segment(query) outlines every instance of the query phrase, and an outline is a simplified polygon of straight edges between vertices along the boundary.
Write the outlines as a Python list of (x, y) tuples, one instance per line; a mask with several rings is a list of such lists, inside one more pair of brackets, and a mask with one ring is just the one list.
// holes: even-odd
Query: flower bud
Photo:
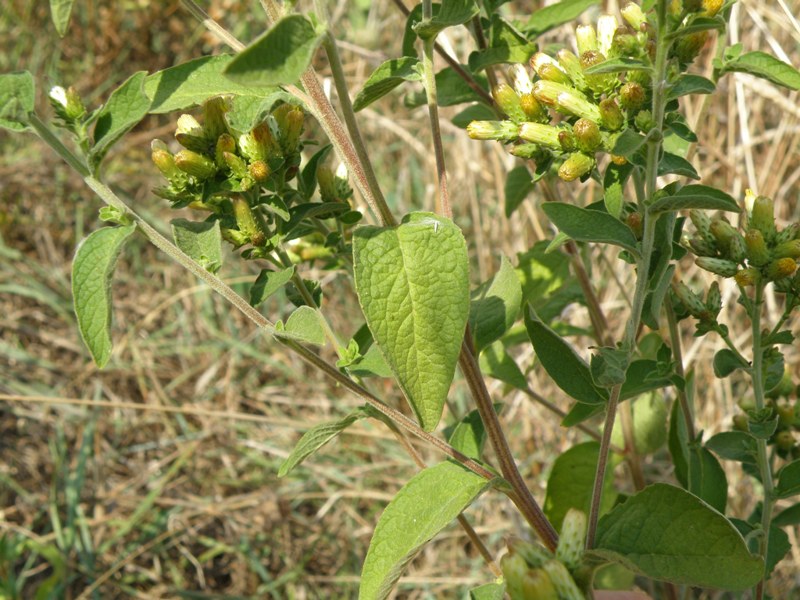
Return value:
[(225, 164), (234, 176), (238, 178), (245, 178), (248, 174), (248, 170), (247, 163), (241, 158), (231, 152), (223, 152), (222, 157)]
[(594, 158), (580, 152), (576, 152), (571, 154), (558, 170), (558, 174), (561, 179), (565, 181), (572, 181), (588, 174), (594, 168), (595, 162)]
[(159, 140), (154, 140), (151, 144), (151, 157), (154, 163), (159, 170), (167, 179), (172, 180), (178, 177), (182, 177), (185, 175), (176, 166), (174, 157), (167, 149), (165, 144)]
[(793, 434), (789, 431), (780, 431), (775, 436), (775, 444), (778, 449), (786, 452), (790, 451), (794, 447), (795, 441)]
[(720, 10), (724, 4), (724, 0), (702, 0), (702, 6), (704, 10), (704, 14), (711, 17), (715, 16)]
[[(778, 404), (777, 410), (780, 424), (786, 427), (789, 427), (793, 425), (795, 420), (795, 406), (788, 404)], [(784, 394), (788, 396), (794, 388), (791, 385), (791, 378), (789, 381), (791, 388), (788, 394)], [(780, 383), (778, 387), (781, 387)]]
[(292, 154), (296, 152), (303, 129), (304, 121), (304, 117), (302, 109), (295, 105), (286, 103), (279, 106), (272, 111), (278, 130), (281, 150), (287, 155)]
[(722, 306), (721, 294), (719, 285), (717, 281), (713, 281), (707, 293), (706, 300), (706, 307), (715, 318), (720, 313)]
[(325, 166), (318, 166), (316, 174), (321, 198), (323, 202), (333, 202), (338, 201), (336, 190), (334, 173), (331, 169)]
[(797, 264), (793, 258), (781, 258), (770, 262), (767, 268), (767, 278), (771, 281), (776, 281), (791, 276), (795, 271), (797, 267)]
[(205, 156), (191, 150), (185, 149), (177, 153), (174, 158), (176, 166), (185, 173), (199, 180), (204, 180), (213, 176), (216, 172), (217, 168), (213, 161)]
[(621, 155), (610, 154), (610, 158), (612, 162), (613, 163), (617, 165), (622, 166), (628, 163), (628, 161), (626, 157)]
[(540, 149), (538, 145), (531, 143), (526, 143), (522, 144), (517, 144), (510, 147), (508, 151), (514, 156), (524, 159), (533, 159), (541, 155), (542, 150)]
[(265, 182), (268, 178), (270, 174), (270, 169), (267, 163), (263, 161), (255, 161), (249, 165), (248, 172), (254, 181), (261, 183)]
[(596, 123), (584, 118), (579, 118), (573, 126), (573, 132), (577, 142), (578, 148), (585, 153), (593, 153), (598, 147), (602, 141), (599, 127)]
[(579, 57), (580, 56), (587, 52), (598, 52), (597, 35), (594, 27), (590, 25), (581, 25), (576, 28), (575, 36), (577, 44)]
[(744, 237), (737, 230), (729, 242), (728, 251), (728, 258), (738, 263), (742, 263), (745, 259), (747, 255), (747, 251)]
[(500, 561), (500, 565), (506, 582), (508, 594), (513, 598), (523, 598), (522, 593), (522, 582), (529, 569), (527, 564), (523, 557), (515, 553), (510, 553), (503, 556)]
[(555, 107), (560, 112), (586, 118), (593, 121), (599, 122), (603, 119), (598, 106), (587, 100), (575, 91), (561, 93), (557, 96)]
[(681, 281), (672, 283), (672, 290), (679, 301), (693, 317), (698, 318), (708, 310), (700, 297)]
[(517, 139), (520, 127), (516, 124), (508, 121), (472, 121), (467, 128), (467, 133), (472, 139), (485, 140), (511, 141)]
[(750, 214), (749, 227), (759, 230), (767, 241), (771, 241), (774, 237), (776, 233), (776, 227), (774, 215), (774, 203), (772, 199), (764, 196), (758, 196), (753, 200), (752, 210)]
[(224, 157), (224, 153), (235, 153), (236, 149), (236, 141), (230, 134), (224, 133), (217, 138), (215, 149), (215, 162), (219, 168), (226, 168), (226, 163)]
[(699, 54), (709, 37), (708, 31), (705, 30), (685, 35), (679, 38), (673, 47), (673, 54), (681, 63), (691, 63)]
[(646, 96), (644, 88), (638, 82), (627, 82), (620, 88), (620, 102), (623, 108), (630, 110), (638, 108), (645, 104)]
[(704, 240), (711, 242), (715, 241), (711, 233), (711, 219), (705, 211), (696, 209), (691, 209), (689, 212), (689, 217), (697, 232)]
[(268, 160), (269, 158), (280, 154), (280, 147), (270, 126), (267, 122), (262, 122), (255, 126), (250, 133), (255, 146), (255, 153), (251, 156), (247, 156), (251, 160)]
[(228, 133), (227, 124), (225, 118), (225, 114), (228, 110), (228, 102), (222, 97), (215, 97), (206, 101), (203, 107), (204, 111), (204, 129), (205, 137), (214, 140), (218, 139), (220, 135)]
[(587, 86), (594, 92), (598, 94), (610, 92), (615, 87), (619, 80), (616, 74), (612, 73), (586, 74), (586, 70), (594, 66), (605, 62), (606, 56), (599, 52), (593, 52), (589, 51), (580, 55), (580, 63), (583, 70)]
[(776, 246), (780, 245), (788, 241), (796, 239), (797, 235), (800, 230), (800, 224), (796, 223), (792, 223), (780, 231), (778, 231), (774, 239), (774, 242)]
[(614, 36), (618, 27), (618, 23), (616, 19), (613, 15), (602, 15), (598, 18), (597, 25), (597, 43), (599, 52), (606, 56), (608, 56), (611, 49)]
[(759, 282), (761, 277), (758, 269), (751, 267), (739, 270), (735, 276), (735, 280), (740, 287), (745, 287), (754, 286)]
[(578, 90), (585, 90), (587, 86), (583, 74), (583, 70), (580, 63), (580, 59), (573, 53), (566, 49), (558, 50), (556, 57), (560, 66), (568, 75)]
[(559, 130), (558, 139), (562, 150), (566, 152), (571, 152), (577, 150), (578, 146), (577, 140), (573, 132), (567, 129)]
[(510, 80), (514, 89), (520, 96), (531, 93), (533, 83), (527, 70), (522, 64), (512, 64), (507, 71)]
[(65, 90), (63, 87), (58, 86), (51, 88), (50, 95), (51, 103), (59, 116), (66, 121), (71, 122), (77, 121), (86, 115), (86, 109), (79, 94), (75, 88), (71, 86)]
[(638, 240), (642, 239), (643, 235), (643, 219), (641, 213), (637, 212), (631, 212), (626, 218), (626, 223), (630, 229), (631, 229)]
[(630, 2), (623, 7), (621, 11), (623, 18), (634, 30), (639, 31), (642, 25), (647, 23), (647, 20), (640, 6), (632, 2)]
[[(548, 55), (542, 52), (537, 52), (530, 58), (529, 63), (538, 76), (543, 79), (556, 81), (570, 85), (572, 81), (568, 82), (563, 81), (563, 77), (568, 74), (558, 62)], [(552, 80), (548, 75), (547, 67), (552, 67), (558, 72)], [(552, 74), (552, 70), (548, 71)]]
[(776, 258), (789, 258), (796, 259), (800, 258), (800, 240), (796, 240), (792, 239), (779, 245), (774, 248), (773, 255)]
[(634, 124), (642, 133), (647, 133), (657, 125), (652, 117), (652, 113), (648, 110), (639, 110), (634, 118)]
[(241, 196), (235, 195), (231, 199), (238, 229), (246, 238), (251, 243), (256, 247), (264, 244), (266, 237), (260, 225), (254, 215), (247, 200)]
[(521, 598), (527, 598), (541, 600), (558, 600), (559, 596), (547, 572), (541, 569), (528, 570), (523, 577), (521, 585)]
[(197, 137), (205, 137), (203, 128), (193, 116), (188, 114), (182, 114), (178, 119), (176, 125), (176, 134), (188, 134)]
[(636, 56), (640, 54), (642, 50), (641, 45), (637, 37), (626, 28), (620, 28), (615, 31), (611, 47), (607, 54), (611, 58)]
[(770, 260), (770, 254), (768, 250), (762, 232), (756, 229), (750, 229), (745, 236), (746, 253), (748, 261), (755, 266), (762, 266), (767, 264)]
[(599, 107), (603, 126), (612, 131), (618, 131), (624, 126), (625, 122), (624, 116), (615, 100), (610, 98), (606, 98), (600, 102)]
[(580, 590), (570, 574), (566, 566), (557, 560), (554, 559), (544, 564), (542, 568), (546, 571), (552, 583), (556, 590), (558, 597), (567, 600), (578, 600), (586, 597)]
[(575, 508), (570, 508), (564, 517), (559, 540), (555, 554), (557, 559), (563, 563), (568, 569), (572, 571), (580, 564), (583, 554), (587, 528), (587, 517), (585, 513)]
[(566, 85), (572, 85), (572, 80), (562, 69), (554, 64), (543, 64), (539, 71), (540, 78), (545, 80), (552, 81)]
[(731, 240), (739, 233), (727, 221), (720, 219), (715, 219), (710, 226), (710, 231), (719, 249), (724, 253), (727, 251), (730, 246)]
[(560, 149), (561, 145), (559, 139), (559, 129), (554, 126), (536, 123), (530, 123), (526, 122), (521, 125), (519, 129), (519, 137), (528, 142), (535, 143), (553, 149)]
[(546, 123), (549, 121), (549, 116), (546, 110), (533, 95), (532, 93), (527, 93), (520, 96), (520, 106), (525, 114), (527, 121)]
[(508, 548), (511, 553), (515, 553), (523, 557), (529, 567), (535, 568), (539, 568), (546, 562), (553, 559), (553, 554), (547, 549), (535, 542), (530, 542), (517, 538), (513, 538), (508, 541)]
[(698, 257), (695, 262), (700, 268), (724, 277), (732, 277), (737, 273), (738, 265), (734, 262), (726, 259), (709, 257)]
[(732, 420), (734, 429), (738, 431), (749, 432), (749, 420), (747, 416), (743, 413), (739, 413), (734, 415)]
[(699, 236), (695, 236), (688, 239), (689, 246), (696, 256), (705, 257), (717, 257), (717, 250), (714, 244)]
[(520, 98), (516, 91), (510, 85), (503, 83), (499, 83), (492, 91), (492, 95), (495, 101), (502, 111), (514, 122), (519, 123), (526, 120), (526, 115), (521, 106), (520, 102)]

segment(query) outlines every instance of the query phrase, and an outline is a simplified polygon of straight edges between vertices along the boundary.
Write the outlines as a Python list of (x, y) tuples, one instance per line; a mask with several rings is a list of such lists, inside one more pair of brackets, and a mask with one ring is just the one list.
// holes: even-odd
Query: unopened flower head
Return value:
[(509, 121), (472, 121), (467, 128), (467, 133), (472, 139), (487, 140), (510, 141), (516, 139), (519, 133), (519, 125)]
[(600, 110), (597, 105), (574, 93), (570, 92), (561, 92), (556, 99), (556, 109), (560, 112), (566, 113), (585, 118), (597, 122), (601, 121), (602, 118)]
[(618, 27), (618, 23), (615, 17), (611, 15), (601, 15), (598, 20), (597, 25), (597, 43), (599, 51), (606, 56), (609, 56), (615, 33)]
[(647, 20), (640, 6), (632, 2), (630, 2), (622, 8), (621, 13), (624, 19), (635, 31), (639, 31), (642, 25), (647, 23)]
[(559, 140), (559, 129), (550, 125), (535, 123), (524, 123), (520, 126), (519, 133), (519, 137), (523, 140), (556, 150), (562, 149)]
[(566, 49), (560, 49), (556, 55), (559, 65), (569, 76), (576, 88), (582, 90), (586, 90), (586, 84), (579, 58), (573, 53)]
[(523, 65), (518, 64), (514, 64), (509, 67), (508, 71), (509, 79), (511, 80), (514, 90), (521, 96), (532, 92), (533, 83), (527, 70)]
[(595, 165), (595, 161), (593, 157), (581, 152), (575, 152), (569, 156), (559, 169), (558, 174), (561, 179), (565, 181), (572, 181), (589, 174)]
[(597, 33), (594, 27), (590, 25), (581, 25), (576, 28), (576, 33), (575, 35), (579, 56), (590, 51), (594, 52), (598, 51)]
[(55, 103), (59, 105), (65, 109), (67, 105), (67, 101), (66, 90), (62, 86), (55, 86), (50, 89), (49, 98)]
[(512, 120), (516, 122), (521, 122), (526, 120), (526, 116), (520, 104), (520, 98), (516, 91), (510, 85), (503, 83), (499, 83), (492, 91), (492, 95), (495, 101), (502, 111)]

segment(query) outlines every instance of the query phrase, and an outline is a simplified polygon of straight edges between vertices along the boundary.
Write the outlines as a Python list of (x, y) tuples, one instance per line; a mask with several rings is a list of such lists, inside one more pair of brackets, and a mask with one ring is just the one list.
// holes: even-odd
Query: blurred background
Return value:
[[(360, 567), (381, 510), (417, 467), (380, 423), (361, 420), (285, 479), (276, 478), (278, 467), (304, 430), (344, 415), (360, 403), (264, 336), (206, 287), (138, 236), (127, 249), (114, 276), (114, 355), (105, 370), (97, 370), (82, 344), (70, 303), (70, 263), (79, 239), (102, 225), (96, 214), (102, 202), (36, 136), (0, 131), (0, 598), (355, 598)], [(74, 86), (92, 109), (136, 70), (155, 71), (198, 56), (229, 52), (174, 0), (76, 1), (66, 38), (58, 39), (45, 2), (6, 0), (0, 8), (0, 72), (28, 69), (36, 76), (39, 114), (51, 115), (45, 92), (53, 85)], [(773, 198), (782, 224), (798, 220), (800, 113), (798, 94), (743, 75), (725, 77), (703, 113), (703, 97), (690, 97), (681, 106), (701, 141), (692, 158), (704, 181), (743, 199), (746, 187)], [(473, 284), (490, 279), (503, 255), (512, 259), (554, 233), (537, 207), (543, 198), (536, 188), (509, 220), (504, 213), (506, 173), (519, 164), (497, 144), (472, 141), (451, 120), (464, 106), (441, 111), (455, 216), (470, 243)], [(399, 90), (359, 113), (359, 122), (388, 201), (397, 215), (434, 206), (435, 171), (425, 108), (408, 109)], [(328, 4), (352, 95), (380, 62), (399, 55), (405, 18), (392, 2), (344, 1)], [(178, 114), (148, 117), (111, 151), (102, 176), (115, 191), (164, 234), (177, 213), (150, 191), (162, 180), (150, 160), (150, 139), (171, 137)], [(555, 456), (586, 435), (559, 427), (559, 418), (521, 394), (490, 380), (492, 397), (505, 403), (503, 414), (517, 459), (537, 499), (544, 500), (546, 476)], [(432, 542), (412, 564), (396, 593), (401, 598), (454, 598), (493, 578), (461, 529), (453, 526)], [(800, 65), (800, 1), (739, 1), (730, 39)], [(685, 322), (685, 364), (697, 368), (697, 420), (708, 436), (727, 429), (747, 388), (738, 378), (716, 379), (709, 364), (723, 342), (714, 337), (696, 339)], [(632, 273), (627, 266), (596, 249), (585, 252), (600, 299), (617, 337), (624, 328)], [(337, 331), (349, 337), (363, 322), (347, 277), (306, 263), (303, 276), (324, 281), (324, 310)], [(506, 535), (524, 528), (512, 506), (496, 493), (471, 506), (466, 515), (491, 551), (499, 555)], [(266, 27), (259, 3), (212, 0), (202, 6), (243, 42), (254, 39)], [(800, 586), (797, 530), (788, 531), (793, 548), (771, 581), (774, 597), (787, 598)], [(758, 498), (737, 464), (727, 463), (730, 513), (747, 516)], [(523, 345), (514, 350), (535, 391), (565, 410), (570, 402), (533, 364), (532, 351)], [(260, 268), (229, 253), (219, 275), (245, 296)], [(735, 285), (723, 284), (724, 316), (738, 345), (747, 348), (748, 330), (735, 304)], [(556, 182), (551, 189), (557, 197), (583, 205), (602, 197), (598, 185)], [(447, 30), (438, 41), (464, 64), (474, 46), (464, 28)], [(448, 406), (460, 416), (472, 409), (467, 389), (457, 376)], [(647, 459), (648, 478), (671, 480), (665, 448)], [(271, 319), (286, 318), (292, 307), (281, 293), (261, 307)], [(584, 306), (575, 303), (560, 318), (577, 329), (590, 325)], [(525, 21), (537, 3), (510, 2), (502, 10)], [(687, 260), (681, 264), (683, 279), (701, 288), (706, 277)], [(544, 35), (540, 44), (563, 43), (573, 34), (567, 26)], [(406, 410), (388, 379), (376, 386), (383, 397)], [(711, 75), (711, 47), (692, 66), (697, 73)], [(314, 67), (326, 79), (329, 70), (320, 52)], [(787, 350), (787, 363), (798, 376), (798, 355)], [(306, 137), (325, 137), (308, 118)], [(620, 490), (631, 485), (623, 468), (618, 471)], [(442, 458), (420, 445), (429, 464)], [(579, 348), (593, 344), (589, 338), (577, 338)], [(777, 301), (770, 296), (769, 310), (779, 312)], [(708, 591), (698, 597), (725, 597)]]

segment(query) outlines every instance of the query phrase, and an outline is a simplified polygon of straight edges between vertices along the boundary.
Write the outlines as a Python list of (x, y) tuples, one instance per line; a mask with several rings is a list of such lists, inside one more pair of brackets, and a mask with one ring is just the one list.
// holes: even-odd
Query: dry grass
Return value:
[[(251, 324), (140, 239), (130, 247), (115, 277), (115, 354), (104, 372), (93, 368), (81, 343), (71, 310), (68, 269), (77, 241), (97, 226), (98, 200), (34, 137), (0, 137), (0, 434), (0, 579), (25, 578), (20, 598), (55, 580), (54, 598), (354, 598), (361, 563), (380, 510), (416, 468), (381, 425), (361, 421), (284, 481), (275, 478), (278, 466), (302, 430), (344, 414), (359, 403), (264, 337), (255, 337)], [(201, 54), (224, 50), (181, 11), (178, 2), (78, 2), (68, 38), (60, 42), (51, 31), (46, 4), (13, 0), (0, 9), (0, 71), (30, 68), (43, 88), (53, 83), (71, 83), (95, 103), (137, 69), (152, 71)], [(706, 106), (702, 97), (686, 103), (686, 114), (703, 142), (694, 160), (705, 181), (741, 196), (747, 186), (774, 197), (784, 223), (798, 219), (800, 109), (797, 95), (745, 76), (727, 77)], [(497, 145), (475, 143), (444, 122), (456, 218), (473, 244), (475, 283), (491, 277), (501, 254), (513, 257), (549, 233), (549, 226), (535, 208), (541, 199), (534, 193), (510, 221), (503, 216), (503, 181), (514, 161)], [(397, 213), (433, 207), (435, 188), (425, 111), (404, 109), (399, 95), (392, 95), (359, 117), (390, 203)], [(398, 54), (402, 20), (389, 3), (331, 4), (351, 90), (355, 90), (384, 57)], [(453, 597), (492, 578), (460, 529), (450, 528), (420, 555), (399, 587), (399, 598)], [(512, 430), (514, 450), (537, 498), (543, 499), (545, 478), (554, 455), (582, 436), (557, 427), (557, 419), (524, 397), (490, 381), (490, 392), (507, 404), (502, 417)], [(161, 230), (174, 215), (149, 191), (157, 181), (146, 154), (150, 138), (168, 135), (169, 121), (153, 118), (140, 125), (110, 159), (105, 177)], [(708, 435), (727, 429), (743, 388), (738, 380), (716, 380), (708, 365), (721, 343), (712, 338), (695, 341), (686, 327), (686, 360), (696, 367), (699, 385), (698, 420)], [(733, 35), (749, 49), (769, 49), (797, 64), (800, 29), (779, 3), (741, 2)], [(625, 296), (633, 284), (630, 269), (593, 251), (593, 279), (617, 338), (625, 325)], [(505, 535), (521, 525), (507, 502), (493, 494), (468, 510), (468, 517), (493, 553), (500, 553)], [(361, 322), (345, 278), (317, 271), (326, 281), (326, 310), (337, 330), (350, 335)], [(245, 41), (260, 32), (257, 4), (216, 0), (211, 12)], [(748, 479), (731, 465), (731, 511), (747, 516), (757, 498)], [(784, 599), (798, 586), (797, 531), (789, 533), (795, 548), (775, 577), (773, 594)], [(221, 275), (244, 294), (256, 271), (230, 255)], [(582, 204), (598, 198), (595, 186), (557, 185), (554, 193)], [(538, 391), (564, 408), (569, 402), (536, 369), (530, 375)], [(725, 317), (746, 348), (747, 333), (727, 287)], [(464, 63), (471, 47), (465, 33), (450, 29), (446, 39)], [(455, 383), (451, 404), (463, 414), (471, 405), (464, 385)], [(564, 317), (577, 326), (589, 325), (584, 309), (574, 306)], [(660, 454), (646, 466), (651, 476), (667, 477)], [(277, 298), (264, 311), (284, 317), (290, 307)], [(387, 383), (377, 391), (396, 403), (398, 392)], [(704, 276), (685, 263), (684, 278), (700, 282)], [(710, 54), (697, 63), (698, 72), (710, 73)], [(523, 14), (529, 8), (512, 2), (511, 13)], [(790, 14), (800, 11), (800, 2), (787, 0)], [(546, 41), (564, 39), (565, 31), (556, 31)], [(786, 357), (797, 373), (797, 353)], [(521, 359), (530, 365), (531, 351), (522, 350)], [(421, 448), (430, 463), (440, 457)], [(620, 486), (630, 485), (621, 469)]]

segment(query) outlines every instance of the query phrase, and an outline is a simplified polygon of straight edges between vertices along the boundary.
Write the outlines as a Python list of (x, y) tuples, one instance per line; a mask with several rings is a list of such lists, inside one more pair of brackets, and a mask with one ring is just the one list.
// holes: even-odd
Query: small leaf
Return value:
[(420, 549), (462, 512), (482, 493), (490, 486), (491, 482), (473, 473), (457, 463), (445, 462), (420, 472), (407, 482), (385, 509), (374, 532), (362, 571), (359, 593), (359, 600), (382, 600), (387, 598), (401, 574)]
[(688, 456), (688, 491), (692, 493), (720, 512), (724, 514), (727, 501), (727, 479), (724, 471), (718, 461), (710, 451), (704, 447), (690, 446)]
[(35, 95), (35, 86), (33, 76), (26, 70), (12, 73), (0, 74), (0, 128), (18, 132), (28, 128), (28, 114), (34, 111)]
[(95, 362), (99, 368), (103, 368), (111, 357), (112, 345), (109, 331), (112, 319), (112, 314), (110, 284), (118, 256), (125, 242), (134, 231), (136, 226), (130, 225), (125, 227), (106, 227), (92, 232), (79, 246), (72, 264), (72, 291), (75, 310), (81, 335)]
[(173, 237), (177, 246), (185, 253), (204, 268), (212, 273), (216, 273), (222, 265), (222, 239), (219, 221), (207, 222), (195, 222), (184, 219), (173, 219), (171, 223)]
[(281, 465), (278, 472), (278, 477), (284, 477), (307, 458), (313, 454), (348, 427), (358, 420), (367, 417), (366, 412), (360, 409), (337, 421), (319, 424), (306, 431), (288, 456)]
[(713, 360), (713, 367), (715, 376), (719, 378), (726, 377), (738, 369), (748, 370), (749, 364), (744, 361), (730, 349), (724, 348), (716, 353)]
[(586, 209), (562, 202), (547, 202), (542, 205), (542, 209), (556, 227), (577, 241), (588, 242), (610, 243), (623, 247), (634, 255), (638, 255), (636, 238), (630, 228), (616, 218), (604, 212)]
[(629, 355), (627, 352), (615, 347), (600, 347), (592, 356), (590, 362), (590, 369), (593, 381), (597, 387), (610, 388), (614, 386), (625, 382), (625, 376), (628, 365)]
[(324, 345), (326, 339), (324, 326), (322, 322), (322, 318), (318, 311), (308, 306), (300, 306), (290, 315), (282, 331), (277, 331), (275, 335), (279, 337), (286, 337), (310, 344), (319, 345)]
[(299, 14), (291, 14), (282, 18), (244, 50), (236, 55), (224, 70), (224, 75), (237, 83), (244, 85), (276, 86), (294, 84), (308, 67), (315, 52), (325, 33), (317, 30), (307, 17)]
[(631, 157), (646, 141), (646, 137), (638, 133), (632, 129), (628, 128), (616, 139), (612, 152), (613, 154), (627, 157)]
[(674, 34), (676, 38), (704, 31), (716, 29), (725, 29), (725, 21), (718, 17), (711, 17), (697, 16), (687, 24), (677, 30)]
[(147, 74), (143, 70), (134, 74), (112, 93), (107, 101), (100, 110), (93, 130), (94, 144), (91, 150), (91, 158), (96, 164), (110, 148), (117, 141), (144, 118), (150, 108), (151, 102), (144, 90), (144, 85)]
[[(575, 508), (588, 514), (598, 458), (599, 442), (586, 442), (574, 446), (557, 456), (547, 482), (547, 493), (543, 509), (546, 515), (556, 529), (560, 530), (564, 516), (570, 508)], [(609, 511), (615, 503), (613, 468), (622, 460), (614, 454), (610, 458), (611, 462), (607, 470), (603, 488), (603, 498), (601, 506), (601, 514)]]
[(627, 162), (623, 165), (617, 165), (616, 163), (610, 162), (605, 172), (603, 180), (604, 196), (603, 200), (607, 213), (619, 220), (624, 204), (624, 189), (625, 183), (633, 170), (633, 165)]
[(671, 386), (673, 382), (667, 375), (659, 375), (657, 362), (649, 359), (639, 359), (631, 362), (626, 372), (624, 381), (621, 391), (621, 400), (632, 398), (651, 391), (666, 387)]
[(353, 102), (353, 110), (359, 111), (387, 94), (405, 81), (418, 81), (422, 79), (419, 69), (420, 62), (415, 58), (407, 57), (388, 60), (379, 66), (369, 77)]
[(702, 76), (690, 74), (683, 74), (672, 84), (667, 93), (667, 99), (672, 100), (685, 95), (696, 94), (712, 94), (716, 89), (716, 85), (710, 80)]
[(513, 267), (506, 257), (502, 256), (500, 268), (491, 281), (487, 282), (474, 291), (471, 295), (469, 322), (475, 345), (476, 351), (480, 352), (486, 347), (503, 336), (514, 323), (519, 312), (522, 300), (522, 289)]
[(273, 271), (266, 269), (262, 270), (251, 288), (249, 302), (253, 307), (257, 307), (287, 283), (289, 282), (294, 274), (294, 265), (285, 269), (278, 271)]
[[(479, 412), (477, 409), (470, 412), (469, 414), (456, 424), (448, 438), (448, 443), (454, 448), (466, 456), (480, 461), (486, 439), (486, 434), (482, 420)], [(494, 406), (495, 413), (499, 413), (502, 408), (502, 404), (497, 403)]]
[(306, 201), (310, 201), (317, 187), (317, 170), (321, 163), (326, 159), (332, 148), (332, 144), (327, 144), (321, 148), (311, 157), (303, 168), (298, 179), (298, 190)]
[(372, 345), (362, 357), (347, 367), (348, 372), (357, 377), (376, 377), (389, 378), (394, 376), (385, 359), (376, 345)]
[(525, 313), (525, 323), (537, 357), (548, 374), (559, 387), (572, 398), (587, 404), (604, 404), (608, 397), (599, 391), (594, 385), (589, 366), (563, 338), (551, 329), (540, 320), (533, 309), (529, 308)]
[(482, 373), (487, 376), (492, 377), (510, 385), (516, 389), (527, 390), (528, 386), (527, 380), (517, 364), (508, 353), (501, 341), (497, 341), (486, 348), (480, 353), (479, 363)]
[(50, 5), (51, 17), (59, 36), (63, 38), (67, 30), (74, 0), (50, 0)]
[(715, 435), (706, 441), (705, 446), (722, 458), (755, 465), (757, 458), (757, 443), (755, 437), (746, 432), (740, 431), (725, 431)]
[(502, 600), (505, 598), (506, 584), (504, 583), (489, 583), (470, 590), (470, 600)]
[(742, 536), (725, 517), (691, 494), (674, 486), (658, 483), (647, 487), (601, 518), (598, 524), (595, 550), (590, 551), (599, 557), (621, 563), (633, 571), (652, 578), (686, 585), (734, 590), (743, 590), (753, 586), (761, 579), (764, 568), (763, 560), (749, 552)]
[(636, 59), (625, 57), (621, 57), (603, 61), (584, 70), (585, 75), (590, 75), (610, 73), (616, 73), (632, 71), (652, 71), (651, 66), (643, 61)]
[(537, 45), (531, 42), (512, 25), (497, 14), (491, 14), (491, 34), (488, 47), (483, 50), (472, 52), (469, 57), (468, 64), (472, 72), (477, 72), (489, 66), (507, 63), (525, 64), (537, 50)]
[(791, 65), (763, 52), (756, 51), (743, 54), (732, 60), (725, 62), (722, 67), (721, 73), (732, 72), (743, 72), (764, 79), (781, 86), (794, 90), (800, 90), (800, 72)]
[(781, 527), (800, 525), (800, 503), (797, 503), (784, 509), (775, 516), (772, 521), (773, 525)]
[(444, 0), (441, 4), (438, 12), (434, 14), (430, 20), (422, 20), (411, 27), (421, 39), (430, 39), (435, 37), (438, 33), (446, 28), (463, 24), (479, 14), (479, 9), (474, 0)]
[(732, 196), (715, 188), (703, 185), (692, 184), (684, 186), (675, 194), (658, 199), (650, 205), (648, 210), (651, 214), (688, 209), (720, 210), (734, 212), (740, 212), (740, 206)]
[(419, 212), (408, 215), (398, 227), (386, 228), (367, 226), (357, 228), (353, 235), (355, 285), (361, 306), (374, 339), (394, 372), (400, 386), (425, 430), (431, 431), (438, 422), (452, 381), (469, 313), (468, 257), (466, 243), (460, 230), (452, 221), (429, 213)]
[(599, 3), (599, 0), (561, 0), (561, 1), (539, 9), (534, 11), (524, 27), (525, 31), (533, 37), (537, 37), (543, 33), (563, 24), (574, 20), (583, 12), (590, 7)]
[(674, 174), (694, 179), (700, 179), (700, 177), (691, 163), (681, 156), (668, 152), (664, 152), (660, 161), (658, 171), (659, 176), (670, 174)]
[(265, 86), (253, 81), (248, 81), (241, 84), (232, 81), (222, 74), (233, 58), (229, 54), (195, 59), (154, 73), (147, 77), (144, 88), (147, 95), (151, 100), (150, 113), (161, 114), (200, 105), (213, 96), (231, 95), (265, 99), (276, 92), (277, 88), (273, 86)]
[(505, 207), (505, 214), (507, 218), (511, 216), (534, 188), (533, 180), (528, 169), (524, 166), (520, 166), (513, 169), (508, 173), (504, 187)]
[(778, 484), (776, 488), (776, 492), (779, 498), (787, 498), (800, 493), (800, 460), (796, 460), (782, 467), (778, 474)]

